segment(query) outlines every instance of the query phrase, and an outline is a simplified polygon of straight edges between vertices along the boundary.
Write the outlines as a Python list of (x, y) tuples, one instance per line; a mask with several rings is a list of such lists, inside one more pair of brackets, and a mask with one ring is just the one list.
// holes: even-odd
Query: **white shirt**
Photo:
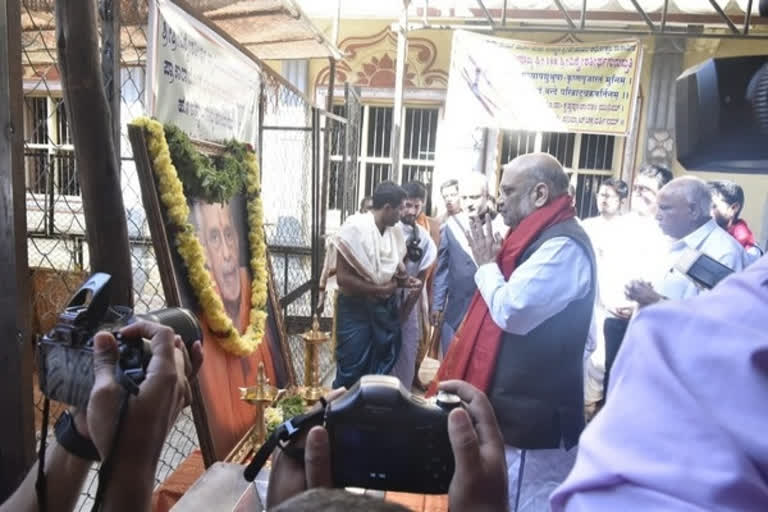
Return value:
[[(507, 282), (496, 263), (481, 265), (475, 275), (475, 281), (482, 296), (488, 306), (492, 319), (501, 329), (512, 334), (525, 335), (550, 318), (564, 310), (573, 301), (583, 298), (589, 293), (591, 282), (591, 269), (590, 260), (584, 250), (578, 243), (567, 237), (555, 237), (544, 242), (527, 260), (517, 267)], [(595, 328), (593, 315), (585, 352), (589, 354), (594, 348)]]
[(670, 239), (664, 235), (653, 217), (643, 216), (631, 212), (608, 221), (600, 218), (588, 219), (584, 222), (584, 229), (590, 237), (595, 248), (598, 273), (599, 292), (596, 302), (595, 316), (596, 330), (596, 348), (585, 365), (585, 403), (595, 403), (604, 397), (605, 349), (604, 326), (605, 320), (614, 316), (612, 311), (619, 308), (634, 307), (636, 304), (625, 297), (625, 287), (631, 281), (637, 279), (652, 281), (664, 264), (664, 259), (668, 251)]
[(591, 240), (596, 259), (599, 289), (597, 305), (613, 308), (624, 307), (628, 305), (624, 295), (624, 288), (628, 275), (623, 255), (626, 245), (626, 241), (622, 240), (625, 224), (622, 217), (618, 217), (608, 220), (601, 216), (585, 219), (582, 223), (583, 228)]
[(674, 242), (670, 247), (659, 275), (653, 283), (655, 290), (665, 297), (675, 300), (679, 300), (698, 295), (700, 290), (694, 283), (683, 274), (673, 267), (687, 248), (695, 249), (713, 258), (737, 272), (743, 270), (749, 260), (742, 246), (713, 220), (709, 221), (681, 239)]
[(600, 215), (581, 220), (581, 226), (590, 237), (596, 257), (601, 257), (604, 251), (612, 246), (616, 242), (615, 237), (616, 226), (620, 223), (621, 216), (617, 216), (609, 219)]

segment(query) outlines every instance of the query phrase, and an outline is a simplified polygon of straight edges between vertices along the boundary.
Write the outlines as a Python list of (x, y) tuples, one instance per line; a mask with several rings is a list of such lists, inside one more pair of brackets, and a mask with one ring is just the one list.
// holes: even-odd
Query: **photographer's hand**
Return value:
[(94, 372), (95, 380), (87, 411), (88, 432), (103, 460), (109, 455), (116, 462), (104, 498), (104, 510), (148, 510), (156, 467), (166, 436), (181, 410), (191, 403), (191, 389), (188, 380), (194, 377), (202, 362), (202, 350), (199, 342), (195, 342), (189, 355), (180, 339), (169, 327), (143, 321), (121, 329), (124, 337), (151, 339), (152, 356), (138, 395), (131, 397), (119, 438), (114, 443), (114, 453), (111, 453), (120, 403), (125, 392), (115, 378), (115, 367), (118, 357), (118, 346), (114, 336), (105, 332), (98, 333), (94, 340)]
[[(330, 462), (330, 444), (327, 431), (324, 427), (316, 426), (311, 429), (307, 435), (293, 443), (298, 448), (304, 447), (304, 463), (287, 456), (279, 449), (274, 452), (267, 493), (267, 509), (271, 508), (294, 496), (314, 487), (333, 487)], [(340, 388), (333, 391), (326, 396), (326, 400), (330, 402), (342, 395), (347, 389)], [(314, 404), (313, 409), (320, 408), (320, 404)]]
[[(147, 378), (141, 385), (139, 395), (131, 399), (121, 437), (116, 446), (117, 463), (105, 496), (104, 510), (149, 510), (151, 493), (154, 486), (155, 467), (168, 429), (174, 422), (182, 404), (186, 402), (187, 378), (194, 376), (202, 362), (202, 352), (199, 342), (192, 347), (192, 353), (188, 356), (180, 339), (168, 328), (142, 321), (124, 330), (125, 334), (152, 338), (152, 359), (149, 366)], [(117, 343), (110, 334), (99, 333), (94, 340), (94, 368), (95, 382), (91, 393), (87, 410), (74, 412), (75, 427), (81, 436), (92, 439), (103, 460), (110, 448), (115, 429), (115, 420), (124, 391), (115, 380), (115, 363), (117, 359)], [(92, 462), (72, 454), (53, 440), (46, 453), (47, 495), (49, 510), (73, 510)], [(13, 495), (0, 506), (0, 512), (38, 511), (38, 505), (35, 487), (38, 467), (36, 463)]]
[(455, 472), (449, 488), (449, 506), (451, 510), (494, 511), (508, 511), (507, 469), (504, 452), (504, 444), (494, 412), (485, 394), (466, 382), (453, 380), (440, 383), (439, 389), (456, 394), (466, 403), (466, 408), (458, 408), (451, 411), (448, 420), (449, 436), (455, 460)]

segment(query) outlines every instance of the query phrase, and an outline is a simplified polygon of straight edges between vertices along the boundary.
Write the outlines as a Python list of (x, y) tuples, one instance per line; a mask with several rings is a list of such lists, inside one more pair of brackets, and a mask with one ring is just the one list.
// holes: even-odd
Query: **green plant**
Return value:
[(188, 136), (179, 128), (171, 124), (165, 124), (164, 129), (172, 160), (183, 186), (185, 196), (189, 198), (198, 198), (210, 203), (227, 203), (231, 198), (244, 190), (248, 170), (245, 161), (247, 146), (234, 140), (227, 142), (224, 151), (219, 155), (210, 157), (197, 150)]

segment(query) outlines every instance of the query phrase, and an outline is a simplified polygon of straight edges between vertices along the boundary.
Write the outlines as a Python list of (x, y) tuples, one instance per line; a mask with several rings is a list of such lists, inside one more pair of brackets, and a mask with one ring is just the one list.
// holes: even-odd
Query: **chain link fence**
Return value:
[[(71, 136), (64, 103), (56, 50), (54, 2), (49, 0), (22, 0), (22, 55), (24, 74), (24, 155), (28, 233), (27, 238), (33, 302), (33, 335), (37, 337), (52, 328), (59, 312), (87, 275), (90, 267), (83, 210)], [(298, 384), (304, 384), (304, 346), (300, 335), (311, 326), (312, 231), (319, 229), (312, 206), (321, 204), (313, 196), (313, 170), (322, 165), (322, 144), (317, 132), (321, 127), (308, 100), (294, 89), (269, 74), (265, 74), (262, 107), (262, 130), (258, 149), (261, 156), (266, 228), (274, 279), (286, 322), (291, 355)], [(118, 2), (121, 22), (120, 89), (120, 149), (121, 181), (131, 249), (135, 310), (140, 313), (165, 307), (165, 299), (142, 200), (138, 176), (126, 127), (135, 118), (145, 114), (144, 100), (146, 68), (148, 0), (123, 0)], [(185, 409), (169, 434), (157, 468), (156, 483), (162, 483), (194, 449), (199, 447), (191, 412)], [(89, 510), (96, 492), (98, 467), (94, 465), (77, 510)], [(320, 352), (320, 374), (327, 379), (334, 367), (332, 347), (327, 343)], [(41, 432), (43, 399), (35, 381), (36, 430)], [(54, 424), (64, 407), (52, 403), (50, 424)], [(347, 188), (338, 182), (333, 189), (348, 196)], [(207, 3), (191, 2), (204, 9)], [(351, 139), (356, 139), (358, 127)]]
[[(298, 384), (304, 384), (304, 347), (301, 334), (310, 327), (311, 307), (310, 283), (312, 275), (312, 171), (315, 160), (315, 143), (312, 108), (305, 98), (290, 87), (268, 76), (265, 81), (263, 101), (263, 120), (261, 144), (262, 182), (265, 211), (265, 224), (275, 284), (281, 301), (288, 336), (289, 348)], [(320, 375), (328, 373), (332, 360), (329, 347), (325, 345), (320, 351)]]
[[(24, 73), (24, 160), (26, 180), (27, 236), (33, 317), (33, 334), (35, 338), (52, 328), (59, 312), (87, 275), (90, 268), (82, 203), (66, 109), (64, 105), (55, 42), (55, 18), (53, 1), (23, 0), (22, 5), (22, 61)], [(119, 73), (121, 89), (120, 115), (121, 135), (120, 145), (121, 182), (126, 213), (133, 271), (134, 304), (137, 314), (166, 306), (146, 217), (142, 204), (139, 183), (125, 126), (133, 119), (145, 113), (144, 106), (147, 0), (120, 1), (121, 31), (121, 63)], [(156, 482), (163, 482), (198, 445), (191, 410), (183, 411), (167, 438), (157, 467)], [(98, 465), (93, 466), (77, 507), (78, 510), (89, 510), (96, 492)], [(35, 422), (38, 438), (41, 430), (43, 401), (35, 379)], [(54, 424), (64, 407), (59, 404), (51, 404), (50, 426)]]

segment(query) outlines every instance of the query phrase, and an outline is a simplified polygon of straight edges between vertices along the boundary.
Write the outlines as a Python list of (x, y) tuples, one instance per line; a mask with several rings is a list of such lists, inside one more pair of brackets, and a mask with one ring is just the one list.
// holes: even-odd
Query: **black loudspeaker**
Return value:
[(691, 170), (750, 173), (768, 173), (768, 118), (765, 113), (768, 106), (768, 56), (750, 56), (710, 59), (686, 71), (676, 81), (676, 128), (678, 159), (685, 168)]

